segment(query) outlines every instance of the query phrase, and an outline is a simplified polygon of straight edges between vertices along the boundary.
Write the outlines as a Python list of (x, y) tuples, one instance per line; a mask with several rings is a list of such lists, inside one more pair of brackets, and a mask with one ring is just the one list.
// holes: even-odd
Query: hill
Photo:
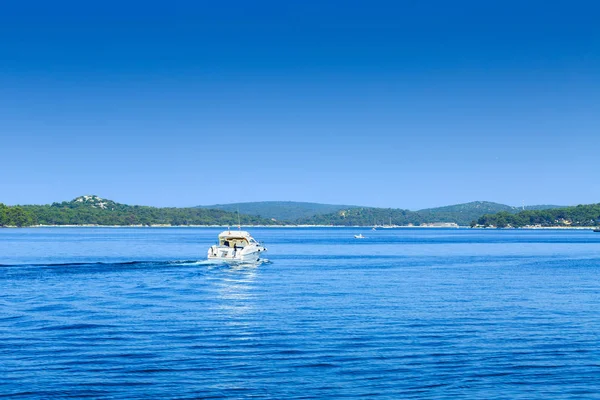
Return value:
[[(93, 195), (79, 196), (70, 202), (54, 203), (50, 205), (29, 205), (10, 207), (0, 206), (0, 226), (60, 225), (116, 225), (120, 226), (139, 225), (238, 225), (238, 214), (220, 210), (189, 208), (159, 208), (143, 206), (133, 206), (122, 204)], [(273, 221), (250, 215), (240, 214), (239, 219), (242, 225), (265, 225), (274, 224)]]
[(259, 216), (265, 218), (273, 218), (279, 221), (294, 221), (300, 219), (323, 214), (334, 213), (342, 209), (357, 207), (355, 206), (326, 204), (306, 202), (280, 201), (266, 201), (262, 202), (250, 202), (242, 203), (220, 204), (205, 206), (198, 206), (198, 207), (210, 209), (218, 209), (230, 212), (239, 212), (245, 214)]
[(351, 208), (339, 210), (333, 213), (318, 215), (299, 219), (295, 221), (297, 224), (314, 225), (358, 226), (391, 225), (419, 225), (425, 222), (418, 213), (409, 210), (384, 208), (359, 207), (361, 208)]
[(453, 222), (463, 226), (469, 225), (474, 220), (485, 214), (489, 214), (496, 213), (501, 211), (514, 212), (516, 208), (506, 205), (492, 202), (482, 201), (476, 201), (473, 202), (447, 206), (420, 210), (416, 212), (427, 222)]
[(600, 223), (600, 204), (591, 204), (589, 205), (580, 205), (573, 207), (566, 207), (541, 210), (526, 210), (515, 214), (511, 214), (504, 211), (498, 213), (485, 215), (472, 222), (471, 226), (498, 227), (523, 227), (530, 226), (553, 227), (569, 227), (598, 226)]
[[(237, 209), (241, 211), (239, 218), (242, 225), (259, 225), (292, 224), (349, 226), (398, 225), (403, 226), (447, 222), (465, 226), (479, 224), (486, 226), (521, 226), (529, 224), (539, 224), (549, 227), (556, 220), (566, 220), (562, 213), (544, 213), (548, 208), (563, 209), (556, 206), (531, 206), (522, 211), (518, 208), (496, 203), (480, 201), (449, 206), (413, 211), (402, 209), (345, 206), (316, 203), (271, 201), (265, 202), (241, 203), (185, 208), (162, 208), (127, 205), (93, 195), (79, 196), (71, 201), (46, 205), (28, 205), (8, 207), (0, 204), (0, 226), (63, 225), (117, 225), (121, 226), (136, 225), (237, 225), (238, 221)], [(584, 223), (582, 217), (567, 217), (572, 219), (574, 224)], [(520, 218), (510, 218), (506, 217), (517, 213)]]
[[(299, 224), (320, 225), (343, 225), (350, 226), (357, 225), (361, 226), (382, 225), (416, 225), (438, 223), (442, 222), (449, 223), (455, 223), (461, 226), (469, 226), (471, 222), (486, 214), (490, 214), (500, 212), (517, 213), (519, 208), (497, 203), (482, 201), (461, 204), (413, 211), (402, 209), (358, 207), (344, 209), (331, 213), (302, 218), (294, 221)], [(552, 206), (532, 206), (536, 207), (554, 207)]]
[(503, 204), (485, 201), (477, 201), (448, 206), (419, 210), (418, 212), (427, 222), (454, 222), (462, 226), (468, 226), (473, 221), (486, 214), (492, 214), (504, 211), (513, 214), (524, 210), (542, 210), (563, 207), (554, 205), (537, 205), (521, 207), (516, 207)]

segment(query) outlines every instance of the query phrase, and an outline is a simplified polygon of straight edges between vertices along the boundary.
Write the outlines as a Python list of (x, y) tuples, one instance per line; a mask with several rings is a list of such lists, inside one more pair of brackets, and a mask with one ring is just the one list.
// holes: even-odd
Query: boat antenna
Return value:
[(240, 220), (239, 207), (237, 208), (238, 220), (238, 228), (241, 232), (241, 224)]

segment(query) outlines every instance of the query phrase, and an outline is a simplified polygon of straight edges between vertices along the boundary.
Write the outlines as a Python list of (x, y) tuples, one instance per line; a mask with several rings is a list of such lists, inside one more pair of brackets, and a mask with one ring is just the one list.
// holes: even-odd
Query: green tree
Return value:
[(31, 226), (33, 223), (33, 219), (30, 213), (26, 211), (20, 206), (17, 206), (8, 208), (7, 216), (8, 224), (12, 226), (22, 227), (27, 226)]
[(5, 226), (7, 221), (7, 208), (4, 204), (0, 203), (0, 227)]

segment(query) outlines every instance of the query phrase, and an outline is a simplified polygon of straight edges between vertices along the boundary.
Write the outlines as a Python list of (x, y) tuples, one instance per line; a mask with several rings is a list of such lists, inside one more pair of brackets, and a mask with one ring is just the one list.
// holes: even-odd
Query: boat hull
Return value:
[(249, 248), (238, 249), (234, 249), (230, 247), (218, 246), (212, 246), (208, 251), (208, 260), (230, 263), (257, 263), (260, 257), (267, 249), (261, 246), (249, 246)]

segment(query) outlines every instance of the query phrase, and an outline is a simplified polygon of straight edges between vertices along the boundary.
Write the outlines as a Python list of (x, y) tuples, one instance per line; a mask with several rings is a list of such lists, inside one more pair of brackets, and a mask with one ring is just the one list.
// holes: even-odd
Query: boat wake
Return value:
[(260, 259), (255, 262), (246, 262), (231, 260), (226, 261), (218, 260), (206, 260), (198, 263), (198, 265), (219, 266), (230, 266), (243, 267), (245, 266), (254, 267), (262, 265), (271, 264), (273, 262), (268, 259)]
[[(65, 268), (69, 269), (112, 268), (158, 268), (186, 266), (202, 266), (227, 265), (229, 264), (218, 260), (166, 260), (162, 261), (138, 260), (133, 261), (111, 262), (78, 262), (56, 263), (34, 263), (12, 264), (0, 264), (0, 268), (54, 268), (58, 269)], [(236, 263), (239, 265), (245, 265), (249, 264), (257, 266), (272, 263), (267, 259), (260, 259), (254, 263)]]
[(187, 265), (199, 263), (203, 261), (191, 260), (163, 261), (147, 261), (137, 260), (135, 261), (109, 262), (77, 262), (55, 263), (34, 263), (12, 264), (0, 264), (0, 268), (7, 267), (77, 267), (100, 266), (106, 265), (107, 266), (156, 266), (179, 265)]

